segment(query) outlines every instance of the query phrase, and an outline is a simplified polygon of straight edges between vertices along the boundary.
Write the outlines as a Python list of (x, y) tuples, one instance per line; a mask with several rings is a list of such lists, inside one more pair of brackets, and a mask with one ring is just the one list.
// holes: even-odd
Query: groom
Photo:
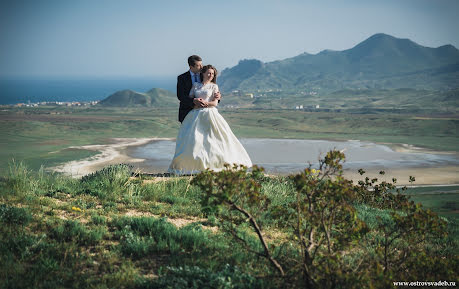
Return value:
[[(189, 94), (193, 84), (196, 82), (201, 82), (200, 76), (200, 72), (202, 68), (202, 59), (197, 55), (193, 55), (188, 58), (188, 64), (190, 68), (188, 71), (178, 76), (177, 81), (177, 97), (180, 101), (179, 112), (179, 122), (183, 122), (184, 119), (189, 112), (193, 109), (195, 105), (199, 107), (206, 107), (207, 105), (202, 98), (190, 98)], [(217, 92), (214, 98), (220, 100), (221, 97), (220, 92)]]

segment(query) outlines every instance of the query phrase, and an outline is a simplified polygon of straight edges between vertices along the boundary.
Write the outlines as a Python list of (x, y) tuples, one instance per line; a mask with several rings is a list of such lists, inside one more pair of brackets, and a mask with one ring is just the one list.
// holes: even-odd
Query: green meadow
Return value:
[(409, 190), (409, 194), (412, 200), (416, 202), (422, 203), (425, 207), (430, 208), (435, 211), (440, 215), (447, 217), (447, 218), (459, 220), (459, 186), (447, 186), (443, 187), (424, 187), (412, 188)]

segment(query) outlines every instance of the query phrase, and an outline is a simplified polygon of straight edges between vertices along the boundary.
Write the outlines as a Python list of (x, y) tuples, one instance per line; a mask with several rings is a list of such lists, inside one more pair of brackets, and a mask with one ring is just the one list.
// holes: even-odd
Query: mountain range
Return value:
[(447, 90), (459, 87), (459, 50), (450, 44), (435, 48), (424, 47), (408, 39), (402, 39), (380, 33), (372, 36), (350, 49), (341, 51), (324, 50), (317, 54), (304, 53), (300, 55), (282, 60), (264, 63), (260, 60), (250, 59), (241, 60), (236, 66), (223, 70), (218, 82), (221, 90), (225, 93), (235, 90), (252, 91), (281, 90), (285, 91), (312, 90), (319, 90), (323, 92), (328, 92), (345, 89), (390, 89), (405, 88)]

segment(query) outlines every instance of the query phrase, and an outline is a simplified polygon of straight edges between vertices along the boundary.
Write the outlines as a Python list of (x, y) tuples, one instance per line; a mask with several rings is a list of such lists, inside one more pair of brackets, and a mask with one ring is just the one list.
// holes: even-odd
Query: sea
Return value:
[(43, 78), (34, 78), (30, 77), (5, 79), (0, 79), (0, 105), (4, 105), (21, 103), (55, 102), (53, 101), (66, 102), (76, 101), (80, 102), (101, 100), (120, 90), (128, 89), (140, 92), (145, 92), (153, 88), (160, 88), (172, 91), (175, 91), (176, 81), (176, 76), (165, 76), (163, 77), (117, 77), (105, 78), (83, 77), (61, 78), (57, 77)]

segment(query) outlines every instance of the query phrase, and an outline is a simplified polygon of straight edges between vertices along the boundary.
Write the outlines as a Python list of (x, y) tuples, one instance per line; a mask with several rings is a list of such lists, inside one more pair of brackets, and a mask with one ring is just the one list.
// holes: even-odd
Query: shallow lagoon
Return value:
[[(250, 139), (241, 139), (241, 143), (244, 145), (254, 164), (264, 167), (267, 173), (276, 174), (287, 174), (297, 172), (307, 167), (309, 163), (317, 165), (319, 155), (324, 156), (326, 152), (333, 149), (343, 150), (347, 158), (343, 168), (355, 170), (360, 168), (381, 170), (417, 167), (422, 167), (459, 166), (459, 158), (457, 153), (447, 153), (431, 152), (408, 146), (400, 146), (397, 150), (385, 145), (355, 140), (343, 141), (313, 140), (285, 139), (266, 139), (252, 138)], [(138, 166), (146, 171), (154, 173), (166, 171), (173, 157), (175, 149), (175, 141), (169, 140), (157, 140), (144, 145), (127, 149), (126, 154), (131, 158), (146, 159)]]

